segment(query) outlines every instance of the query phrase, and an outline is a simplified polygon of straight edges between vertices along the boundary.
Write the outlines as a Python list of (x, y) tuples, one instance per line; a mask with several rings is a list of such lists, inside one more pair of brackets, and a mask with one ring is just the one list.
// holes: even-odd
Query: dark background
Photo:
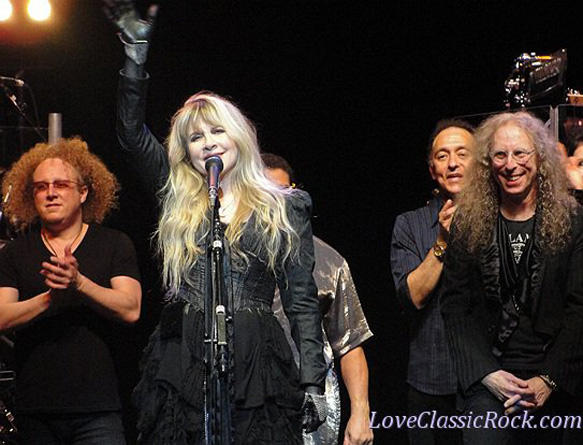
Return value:
[[(362, 0), (260, 1), (162, 1), (147, 68), (151, 78), (147, 123), (162, 140), (167, 133), (171, 116), (192, 93), (205, 88), (233, 99), (257, 125), (263, 149), (284, 155), (295, 169), (300, 185), (311, 193), (314, 203), (313, 231), (342, 253), (350, 264), (361, 300), (375, 337), (365, 347), (370, 369), (370, 404), (377, 417), (405, 413), (408, 318), (396, 303), (389, 262), (389, 250), (393, 221), (398, 214), (425, 204), (432, 186), (424, 159), (428, 136), (439, 118), (502, 110), (503, 85), (515, 58), (523, 52), (547, 54), (566, 47), (569, 55), (568, 86), (579, 89), (583, 83), (581, 11), (576, 2), (491, 2), (441, 3)], [(118, 156), (115, 134), (115, 109), (117, 74), (123, 62), (122, 48), (111, 25), (104, 18), (99, 0), (61, 0), (55, 7), (59, 19), (31, 38), (32, 27), (11, 28), (0, 23), (0, 76), (21, 75), (33, 90), (42, 126), (46, 127), (48, 112), (63, 113), (63, 136), (82, 135), (118, 176), (123, 187), (120, 208), (107, 223), (131, 234), (141, 255), (146, 287), (155, 289), (155, 270), (148, 258), (148, 235), (153, 223), (152, 202), (145, 197)], [(5, 168), (37, 139), (31, 131), (15, 131), (18, 119), (11, 104), (0, 98), (0, 157)], [(154, 290), (145, 295), (144, 316), (139, 326), (138, 344), (142, 344), (156, 317), (158, 296)], [(376, 443), (405, 443), (406, 431), (375, 430)], [(34, 116), (30, 90), (16, 90), (28, 104), (27, 115)], [(128, 364), (137, 359), (137, 348), (129, 348)], [(142, 12), (148, 2), (137, 2)]]

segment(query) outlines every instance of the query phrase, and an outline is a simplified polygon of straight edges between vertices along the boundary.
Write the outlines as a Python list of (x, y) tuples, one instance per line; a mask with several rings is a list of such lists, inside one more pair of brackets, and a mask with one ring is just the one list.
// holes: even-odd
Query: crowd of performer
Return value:
[[(311, 196), (294, 185), (294, 171), (283, 157), (261, 151), (254, 125), (232, 102), (207, 90), (192, 95), (174, 115), (166, 142), (160, 142), (146, 126), (148, 73), (146, 67), (157, 11), (153, 5), (142, 19), (131, 0), (105, 0), (107, 17), (117, 28), (126, 59), (119, 75), (117, 123), (120, 156), (128, 160), (142, 187), (157, 203), (158, 224), (153, 236), (164, 294), (164, 306), (140, 361), (140, 377), (131, 395), (139, 444), (216, 444), (372, 444), (367, 367), (363, 344), (372, 337), (346, 259), (311, 232)], [(496, 414), (502, 416), (583, 415), (583, 215), (576, 199), (583, 186), (583, 135), (573, 134), (563, 150), (542, 121), (525, 111), (492, 115), (475, 128), (461, 119), (438, 121), (429, 142), (425, 161), (437, 188), (427, 205), (396, 217), (390, 249), (391, 269), (399, 302), (411, 315), (407, 402), (409, 416), (431, 411), (443, 416)], [(21, 444), (126, 444), (128, 437), (118, 385), (124, 345), (140, 315), (142, 294), (136, 251), (126, 234), (99, 225), (116, 204), (118, 185), (116, 178), (79, 137), (35, 145), (3, 175), (4, 215), (19, 234), (0, 251), (0, 332), (15, 332), (16, 371), (15, 408)], [(411, 444), (581, 443), (581, 430), (510, 428), (412, 428), (408, 432)], [(222, 274), (220, 292), (226, 303), (225, 331), (209, 315), (217, 267)], [(221, 374), (208, 347), (216, 331), (223, 331), (225, 365)], [(340, 432), (340, 397), (336, 361), (350, 400), (347, 426)], [(209, 191), (209, 160), (219, 158), (221, 167), (217, 201)], [(224, 389), (217, 405), (208, 404), (213, 384)], [(218, 245), (225, 255), (213, 263)]]

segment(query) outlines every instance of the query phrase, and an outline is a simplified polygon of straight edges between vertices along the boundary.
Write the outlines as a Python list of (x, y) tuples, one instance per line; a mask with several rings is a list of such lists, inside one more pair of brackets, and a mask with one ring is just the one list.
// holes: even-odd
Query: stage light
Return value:
[(11, 0), (0, 0), (0, 21), (5, 21), (9, 19), (12, 15), (13, 11), (13, 7), (10, 1)]
[(46, 20), (50, 17), (51, 13), (51, 6), (49, 0), (30, 0), (27, 8), (29, 16), (36, 21), (42, 21)]

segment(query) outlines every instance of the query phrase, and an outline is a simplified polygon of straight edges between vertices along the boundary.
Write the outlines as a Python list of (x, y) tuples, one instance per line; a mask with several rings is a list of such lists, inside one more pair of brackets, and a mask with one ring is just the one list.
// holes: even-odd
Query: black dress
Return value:
[[(299, 258), (289, 261), (274, 273), (267, 266), (267, 260), (258, 243), (260, 235), (255, 228), (253, 216), (246, 225), (240, 241), (240, 248), (246, 259), (226, 254), (224, 268), (225, 282), (234, 304), (234, 416), (237, 444), (302, 444), (300, 414), (304, 387), (309, 386), (323, 387), (326, 369), (322, 351), (321, 321), (316, 287), (312, 275), (314, 256), (310, 221), (311, 200), (306, 192), (294, 191), (286, 201), (287, 213), (290, 222), (300, 237)], [(206, 261), (204, 256), (193, 265), (187, 281), (172, 297), (162, 313), (160, 322), (151, 337), (142, 360), (142, 377), (134, 393), (134, 402), (138, 409), (138, 425), (143, 443), (176, 445), (204, 443), (204, 301), (206, 285)], [(122, 76), (120, 80), (118, 115), (118, 134), (123, 150), (139, 173), (145, 188), (155, 193), (167, 178), (169, 169), (165, 151), (143, 124), (146, 81)], [(271, 309), (276, 284), (279, 290), (300, 354), (300, 373), (296, 365), (284, 333)]]

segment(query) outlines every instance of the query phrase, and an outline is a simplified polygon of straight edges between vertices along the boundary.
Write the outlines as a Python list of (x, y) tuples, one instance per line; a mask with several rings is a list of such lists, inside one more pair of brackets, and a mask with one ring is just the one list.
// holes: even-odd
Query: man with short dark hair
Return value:
[[(410, 415), (418, 415), (426, 411), (436, 410), (438, 415), (456, 414), (456, 375), (446, 342), (442, 319), (439, 313), (438, 289), (443, 270), (443, 263), (449, 237), (449, 230), (456, 207), (456, 198), (464, 186), (466, 175), (472, 159), (474, 146), (473, 128), (463, 120), (451, 120), (439, 121), (430, 139), (428, 154), (429, 171), (438, 188), (438, 194), (425, 206), (398, 216), (395, 223), (391, 246), (391, 265), (398, 298), (402, 305), (412, 313), (412, 319), (408, 373), (408, 411)], [(425, 444), (442, 443), (448, 445), (461, 442), (461, 434), (457, 430), (422, 429), (416, 428), (408, 431), (411, 444)]]

